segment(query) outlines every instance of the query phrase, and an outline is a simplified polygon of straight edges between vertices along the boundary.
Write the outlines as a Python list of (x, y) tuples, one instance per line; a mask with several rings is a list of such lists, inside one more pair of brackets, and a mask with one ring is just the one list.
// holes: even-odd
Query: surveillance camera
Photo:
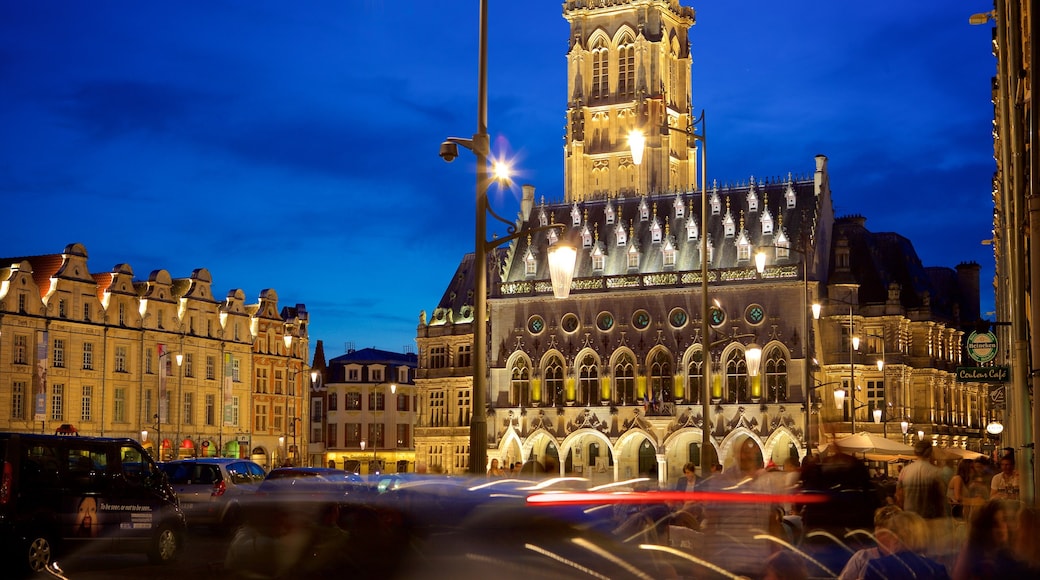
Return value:
[(439, 153), (440, 157), (445, 161), (450, 163), (456, 158), (458, 157), (458, 148), (457, 144), (449, 141), (441, 142)]

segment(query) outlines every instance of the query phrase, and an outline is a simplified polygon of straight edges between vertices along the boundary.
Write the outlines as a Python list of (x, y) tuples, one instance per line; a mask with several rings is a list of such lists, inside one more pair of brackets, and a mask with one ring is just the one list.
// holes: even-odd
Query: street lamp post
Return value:
[(168, 408), (166, 378), (167, 364), (169, 360), (169, 356), (174, 355), (177, 366), (180, 367), (183, 361), (183, 354), (179, 353), (174, 354), (173, 352), (165, 350), (165, 345), (160, 344), (158, 360), (159, 368), (159, 382), (157, 407), (157, 411), (154, 417), (156, 421), (155, 425), (156, 433), (156, 444), (158, 448), (158, 461), (164, 461), (164, 453), (163, 446), (164, 442), (161, 432), (161, 425), (163, 420), (163, 416), (168, 413)]
[(886, 409), (890, 405), (887, 401), (887, 391), (889, 386), (886, 380), (887, 371), (885, 357), (885, 342), (884, 331), (882, 328), (882, 334), (878, 335), (872, 334), (867, 334), (867, 338), (877, 338), (881, 340), (881, 357), (877, 362), (877, 368), (881, 375), (881, 406), (874, 408), (872, 412), (875, 424), (882, 423), (883, 427), (883, 435), (887, 440), (887, 423), (888, 418), (885, 414)]
[(297, 462), (297, 458), (298, 452), (296, 435), (297, 425), (300, 421), (300, 418), (294, 416), (289, 421), (288, 425), (291, 430), (292, 442), (292, 447), (290, 457), (290, 461), (294, 467)]
[(900, 428), (902, 433), (903, 441), (904, 446), (906, 444), (907, 434), (909, 427), (909, 422), (904, 419), (900, 423)]
[(854, 356), (855, 350), (858, 350), (859, 342), (859, 338), (853, 335), (854, 329), (854, 322), (852, 306), (850, 302), (850, 314), (849, 318), (850, 326), (850, 352), (850, 381), (849, 386), (851, 397), (850, 429), (852, 434), (856, 435), (856, 405), (857, 401), (854, 368)]
[[(490, 184), (488, 161), (490, 150), (487, 123), (487, 38), (488, 0), (479, 1), (477, 132), (469, 139), (450, 137), (440, 145), (440, 156), (448, 163), (458, 156), (458, 145), (470, 150), (476, 157), (476, 207), (474, 276), (473, 365), (472, 413), (470, 425), (469, 473), (484, 474), (487, 461), (487, 421), (486, 417), (487, 385), (487, 299), (488, 255), (492, 250), (521, 236), (552, 229), (564, 229), (564, 224), (552, 224), (517, 232), (513, 223), (492, 212), (488, 200), (487, 191)], [(548, 250), (554, 293), (557, 298), (566, 298), (569, 292), (577, 250), (560, 242)], [(507, 225), (508, 235), (487, 241), (487, 218), (488, 214)]]
[[(678, 128), (665, 125), (664, 132), (672, 130), (679, 131), (694, 139), (700, 146), (700, 192), (701, 196), (700, 225), (701, 291), (701, 336), (703, 355), (701, 400), (702, 404), (702, 442), (700, 451), (701, 477), (707, 477), (710, 473), (711, 454), (709, 449), (710, 437), (710, 422), (711, 407), (710, 403), (711, 367), (709, 331), (710, 332), (708, 285), (708, 236), (707, 219), (709, 214), (706, 184), (706, 126), (705, 113), (703, 109), (698, 118), (690, 123), (687, 129)], [(637, 129), (629, 133), (629, 143), (633, 158), (633, 163), (637, 165), (641, 164), (645, 140), (641, 131)], [(700, 125), (699, 135), (695, 130)]]

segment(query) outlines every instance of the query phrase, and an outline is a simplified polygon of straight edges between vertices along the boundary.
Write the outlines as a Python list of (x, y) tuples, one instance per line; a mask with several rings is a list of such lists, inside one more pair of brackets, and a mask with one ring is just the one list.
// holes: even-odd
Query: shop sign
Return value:
[(966, 347), (969, 356), (978, 363), (985, 363), (994, 359), (997, 354), (997, 342), (996, 335), (991, 332), (984, 332), (982, 333), (975, 331), (968, 336)]
[(959, 382), (1008, 382), (1010, 374), (1010, 368), (1007, 366), (991, 366), (989, 367), (958, 367), (956, 370), (956, 380)]

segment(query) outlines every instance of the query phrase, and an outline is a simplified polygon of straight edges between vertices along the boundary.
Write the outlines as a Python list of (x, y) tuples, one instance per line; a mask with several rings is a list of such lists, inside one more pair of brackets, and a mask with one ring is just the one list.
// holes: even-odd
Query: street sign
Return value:
[(956, 378), (957, 382), (980, 382), (1001, 383), (1009, 381), (1010, 371), (1010, 367), (1006, 366), (991, 366), (989, 367), (957, 367), (956, 372)]
[(991, 404), (995, 409), (1003, 409), (1006, 401), (1006, 386), (1003, 385), (992, 386), (989, 392), (989, 396)]
[(968, 337), (966, 347), (969, 356), (978, 363), (985, 363), (994, 359), (997, 354), (997, 342), (996, 335), (991, 332), (981, 332), (973, 331)]

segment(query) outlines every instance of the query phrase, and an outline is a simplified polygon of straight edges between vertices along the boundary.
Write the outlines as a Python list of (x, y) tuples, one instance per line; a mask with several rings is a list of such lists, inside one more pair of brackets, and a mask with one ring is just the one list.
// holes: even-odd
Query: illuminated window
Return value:
[(625, 353), (618, 357), (613, 369), (615, 384), (615, 401), (620, 404), (625, 405), (630, 405), (636, 403), (634, 364), (634, 360), (629, 354)]
[(518, 357), (514, 363), (511, 371), (510, 392), (510, 404), (514, 406), (528, 407), (530, 403), (529, 399), (530, 387), (530, 371), (526, 359), (522, 357)]
[(592, 101), (598, 101), (606, 98), (609, 94), (608, 81), (608, 52), (603, 39), (597, 39), (592, 49), (592, 74), (591, 79), (592, 83), (591, 98)]
[(635, 97), (635, 49), (631, 37), (626, 35), (619, 43), (618, 56), (618, 95), (620, 99), (630, 99)]
[[(93, 387), (88, 385), (82, 387), (81, 410), (80, 422), (92, 422), (92, 395)], [(117, 388), (115, 391), (115, 401), (116, 407), (115, 411), (115, 422), (125, 422), (126, 388)]]
[(53, 344), (53, 351), (52, 366), (56, 368), (62, 368), (65, 366), (64, 359), (64, 339), (54, 339)]
[(564, 381), (564, 368), (561, 360), (557, 356), (552, 356), (547, 363), (543, 373), (545, 388), (545, 394), (548, 399), (544, 402), (554, 406), (563, 406), (565, 402)]
[(83, 370), (93, 370), (93, 343), (88, 342), (84, 342), (83, 344), (82, 365)]

